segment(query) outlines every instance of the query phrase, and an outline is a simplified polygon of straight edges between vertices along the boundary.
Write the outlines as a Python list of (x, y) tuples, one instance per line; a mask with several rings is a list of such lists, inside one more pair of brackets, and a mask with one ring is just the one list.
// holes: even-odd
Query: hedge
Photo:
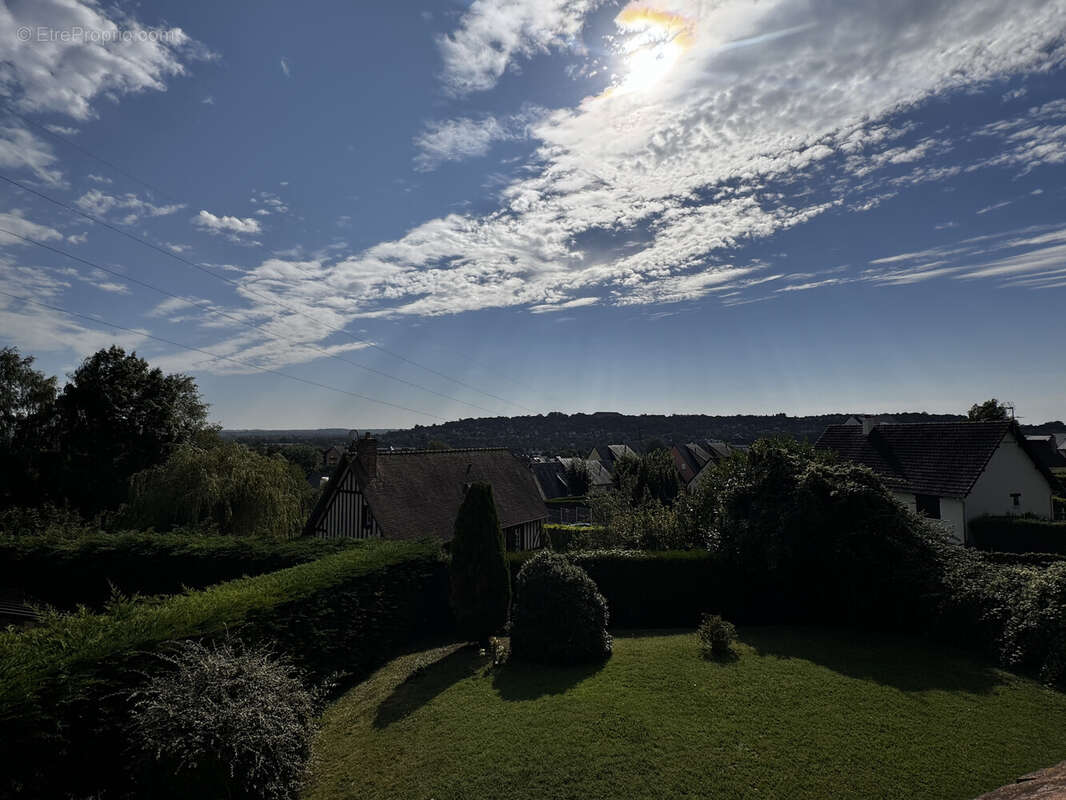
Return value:
[(983, 516), (970, 521), (969, 528), (971, 538), (975, 546), (982, 550), (1019, 553), (1045, 553), (1066, 554), (1066, 523), (1059, 523), (1027, 517), (1017, 517)]
[(130, 760), (125, 735), (129, 692), (161, 663), (157, 656), (169, 641), (199, 637), (210, 639), (233, 633), (246, 641), (269, 643), (297, 664), (310, 682), (320, 682), (339, 670), (361, 678), (416, 635), (448, 627), (446, 567), (439, 557), (440, 542), (376, 541), (308, 563), (255, 577), (238, 579), (203, 590), (148, 601), (120, 600), (98, 615), (84, 609), (70, 615), (51, 615), (39, 628), (0, 634), (0, 763), (7, 765), (0, 783), (0, 795), (27, 797), (90, 796), (106, 788), (110, 797), (150, 782)]
[(553, 524), (544, 524), (543, 530), (551, 549), (557, 552), (566, 552), (581, 549), (592, 534), (602, 534), (605, 530), (602, 526)]
[[(570, 558), (587, 572), (607, 600), (612, 628), (696, 627), (703, 611), (723, 611), (729, 594), (722, 580), (715, 555), (706, 551), (648, 551), (603, 550), (571, 553)], [(530, 553), (510, 553), (512, 581)]]
[(99, 609), (112, 597), (113, 588), (126, 595), (172, 594), (187, 588), (198, 589), (238, 577), (259, 575), (304, 563), (348, 548), (354, 539), (325, 540), (309, 538), (281, 541), (275, 539), (180, 533), (129, 532), (112, 534), (99, 532), (76, 538), (37, 536), (0, 538), (0, 584), (8, 591), (23, 594), (28, 600), (68, 610), (80, 604)]

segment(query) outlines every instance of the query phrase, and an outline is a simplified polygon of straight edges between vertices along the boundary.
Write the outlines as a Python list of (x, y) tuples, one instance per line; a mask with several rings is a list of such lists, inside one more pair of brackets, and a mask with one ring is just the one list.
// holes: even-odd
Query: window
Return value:
[(920, 514), (932, 519), (941, 519), (940, 502), (940, 497), (932, 495), (916, 495), (916, 511)]
[(1020, 501), (1021, 493), (1011, 493), (1010, 495), (1012, 502), (1012, 507), (1020, 507)]

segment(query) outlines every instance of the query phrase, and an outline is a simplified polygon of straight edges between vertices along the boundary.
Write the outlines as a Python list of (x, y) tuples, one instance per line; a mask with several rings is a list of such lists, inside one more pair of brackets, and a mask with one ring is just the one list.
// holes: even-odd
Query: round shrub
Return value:
[(611, 655), (612, 639), (607, 630), (608, 610), (606, 601), (586, 572), (564, 556), (548, 551), (542, 551), (526, 562), (518, 573), (511, 628), (511, 652), (514, 657), (536, 662), (560, 664), (571, 664), (603, 660)]
[(701, 651), (705, 658), (725, 659), (732, 654), (732, 646), (736, 638), (736, 630), (732, 623), (728, 622), (718, 615), (704, 614), (697, 630), (697, 638), (700, 645)]
[(228, 641), (212, 646), (190, 641), (177, 644), (172, 653), (163, 657), (170, 667), (151, 677), (143, 688), (134, 693), (131, 720), (131, 739), (157, 762), (145, 782), (153, 785), (153, 795), (168, 797), (219, 797), (282, 800), (298, 797), (310, 755), (314, 724), (313, 696), (305, 690), (291, 665), (277, 659), (269, 649), (248, 647)]

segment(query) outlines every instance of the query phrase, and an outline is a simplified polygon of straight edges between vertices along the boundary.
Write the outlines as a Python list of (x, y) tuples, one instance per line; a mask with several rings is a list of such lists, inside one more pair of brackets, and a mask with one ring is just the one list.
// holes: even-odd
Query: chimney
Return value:
[(356, 441), (356, 456), (358, 460), (362, 465), (368, 476), (372, 478), (376, 476), (377, 440), (371, 437), (370, 433), (366, 433), (363, 438)]
[(862, 418), (862, 431), (864, 436), (869, 436), (872, 431), (877, 427), (879, 420), (875, 417), (866, 416)]

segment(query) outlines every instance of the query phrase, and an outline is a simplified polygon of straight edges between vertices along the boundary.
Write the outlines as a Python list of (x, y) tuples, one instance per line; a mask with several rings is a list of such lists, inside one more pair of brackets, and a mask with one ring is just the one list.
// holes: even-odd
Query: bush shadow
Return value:
[(740, 640), (761, 655), (786, 659), (795, 658), (810, 661), (840, 674), (909, 692), (933, 690), (956, 691), (986, 695), (1004, 683), (1003, 674), (972, 653), (901, 634), (849, 630), (796, 627), (748, 627), (743, 630)]
[(561, 665), (533, 663), (512, 658), (494, 670), (493, 687), (504, 701), (524, 701), (533, 700), (546, 696), (563, 694), (583, 681), (599, 672), (607, 664), (607, 659), (600, 661), (576, 665)]
[(414, 669), (390, 694), (377, 708), (373, 724), (376, 729), (383, 729), (396, 722), (403, 720), (458, 682), (477, 673), (485, 665), (485, 657), (479, 655), (477, 648), (468, 646), (459, 649), (439, 660)]

